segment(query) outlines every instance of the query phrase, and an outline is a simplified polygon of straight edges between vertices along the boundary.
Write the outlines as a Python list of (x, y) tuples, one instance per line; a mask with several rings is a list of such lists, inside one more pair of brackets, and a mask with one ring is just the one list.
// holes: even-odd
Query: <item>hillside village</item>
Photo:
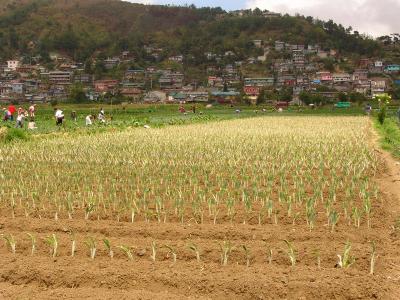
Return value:
[[(115, 56), (102, 58), (95, 57), (88, 61), (76, 61), (61, 52), (50, 53), (50, 62), (42, 63), (40, 57), (15, 56), (12, 60), (4, 61), (0, 68), (0, 102), (32, 102), (71, 101), (76, 102), (93, 101), (138, 102), (159, 103), (200, 102), (239, 103), (255, 104), (278, 101), (294, 104), (321, 104), (342, 101), (360, 102), (383, 92), (392, 93), (397, 99), (400, 86), (400, 65), (382, 57), (359, 57), (357, 61), (338, 50), (319, 44), (292, 44), (282, 40), (267, 40), (257, 39), (248, 41), (248, 45), (259, 55), (239, 59), (234, 49), (220, 53), (205, 49), (202, 59), (207, 62), (198, 69), (200, 76), (192, 77), (186, 70), (186, 62), (194, 58), (180, 53), (171, 54), (158, 45), (146, 44), (142, 50), (144, 54), (139, 65), (135, 54), (127, 50)], [(230, 17), (241, 18), (247, 11), (230, 12)], [(264, 10), (263, 17), (270, 19), (281, 16)], [(33, 41), (28, 47), (36, 47)]]

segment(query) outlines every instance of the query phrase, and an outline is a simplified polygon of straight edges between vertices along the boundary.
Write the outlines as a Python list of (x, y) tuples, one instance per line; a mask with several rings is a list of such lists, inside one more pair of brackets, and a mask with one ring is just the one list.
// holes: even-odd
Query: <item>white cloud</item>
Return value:
[(346, 26), (351, 26), (362, 33), (367, 33), (374, 36), (398, 32), (400, 28), (400, 19), (397, 14), (400, 10), (400, 0), (295, 0), (247, 0), (246, 7), (251, 8), (258, 7), (262, 9), (266, 9), (277, 12), (293, 14), (298, 13), (315, 17), (323, 20), (327, 20), (331, 19)]

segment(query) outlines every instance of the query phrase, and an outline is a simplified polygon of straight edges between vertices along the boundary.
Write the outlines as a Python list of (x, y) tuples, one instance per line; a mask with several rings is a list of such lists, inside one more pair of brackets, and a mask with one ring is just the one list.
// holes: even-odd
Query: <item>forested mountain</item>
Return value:
[(40, 56), (45, 60), (53, 50), (61, 52), (78, 61), (83, 61), (98, 56), (106, 57), (118, 54), (125, 50), (130, 50), (139, 59), (146, 55), (143, 46), (150, 45), (164, 49), (160, 55), (167, 56), (181, 54), (194, 65), (203, 63), (206, 51), (221, 54), (232, 50), (239, 59), (262, 53), (250, 42), (254, 39), (270, 41), (280, 40), (291, 43), (306, 44), (319, 44), (323, 47), (361, 56), (372, 56), (382, 54), (382, 48), (380, 43), (331, 21), (325, 22), (308, 17), (298, 16), (294, 17), (286, 15), (275, 18), (264, 18), (260, 10), (256, 9), (244, 16), (238, 17), (219, 8), (176, 7), (134, 4), (117, 0), (3, 0), (0, 6), (0, 55), (3, 60), (19, 55)]

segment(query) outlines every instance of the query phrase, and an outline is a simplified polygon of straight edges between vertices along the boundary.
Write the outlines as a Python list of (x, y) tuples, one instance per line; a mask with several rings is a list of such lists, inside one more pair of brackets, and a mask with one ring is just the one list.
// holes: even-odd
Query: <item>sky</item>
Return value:
[(266, 9), (276, 12), (294, 14), (299, 13), (303, 15), (316, 17), (322, 20), (327, 20), (331, 19), (347, 27), (350, 26), (362, 33), (366, 33), (375, 37), (388, 34), (400, 32), (400, 0), (127, 0), (133, 2), (151, 4), (173, 4), (177, 5), (194, 4), (199, 7), (206, 6), (219, 6), (226, 10), (233, 10), (258, 7), (261, 9)]

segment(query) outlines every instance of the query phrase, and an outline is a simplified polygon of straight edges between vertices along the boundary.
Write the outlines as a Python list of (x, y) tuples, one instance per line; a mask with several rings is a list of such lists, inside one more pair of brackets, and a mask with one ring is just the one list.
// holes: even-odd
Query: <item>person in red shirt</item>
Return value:
[(8, 111), (9, 111), (11, 115), (10, 120), (13, 121), (13, 117), (16, 111), (16, 109), (14, 105), (12, 104), (8, 107)]

